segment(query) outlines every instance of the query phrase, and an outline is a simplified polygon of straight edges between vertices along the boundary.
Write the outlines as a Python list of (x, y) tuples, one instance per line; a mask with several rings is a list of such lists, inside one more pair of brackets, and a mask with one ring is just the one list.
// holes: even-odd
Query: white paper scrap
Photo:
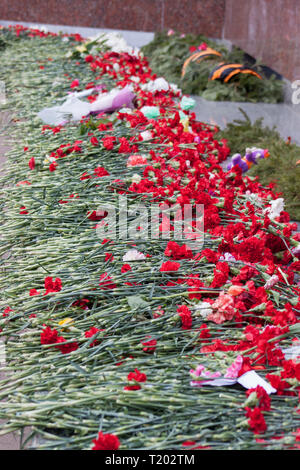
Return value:
[(275, 393), (278, 391), (274, 388), (266, 381), (258, 375), (255, 371), (252, 370), (247, 372), (238, 378), (237, 381), (239, 384), (248, 389), (255, 388), (259, 385), (264, 388), (264, 389), (268, 394)]

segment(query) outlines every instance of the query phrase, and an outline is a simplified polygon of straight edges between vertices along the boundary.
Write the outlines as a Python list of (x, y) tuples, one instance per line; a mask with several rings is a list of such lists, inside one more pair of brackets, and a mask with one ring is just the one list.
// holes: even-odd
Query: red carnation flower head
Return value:
[(250, 389), (246, 391), (246, 395), (251, 398), (262, 411), (270, 411), (271, 407), (271, 400), (264, 388), (258, 385), (256, 388)]
[(63, 354), (67, 354), (78, 349), (78, 344), (79, 343), (75, 342), (66, 343), (66, 339), (63, 337), (59, 336), (56, 343), (59, 345), (57, 346), (56, 346)]
[(141, 389), (141, 387), (138, 383), (146, 382), (147, 378), (146, 374), (142, 373), (136, 368), (134, 371), (135, 372), (130, 372), (127, 377), (128, 381), (132, 381), (136, 383), (135, 385), (131, 385), (127, 386), (124, 387), (124, 390), (137, 390)]
[(157, 342), (155, 339), (151, 339), (151, 336), (148, 336), (149, 340), (145, 341), (142, 342), (143, 347), (144, 345), (143, 351), (149, 353), (150, 353), (154, 352), (156, 348)]
[(12, 310), (9, 306), (5, 308), (2, 314), (2, 315), (4, 318), (10, 315), (8, 314), (13, 311), (13, 308)]
[(125, 273), (132, 270), (131, 266), (128, 264), (123, 264), (123, 266), (121, 268), (121, 273)]
[(94, 169), (94, 173), (96, 177), (101, 177), (109, 175), (109, 172), (103, 167), (98, 167)]
[(58, 292), (62, 290), (62, 283), (60, 278), (56, 278), (54, 282), (52, 277), (46, 277), (44, 281), (44, 283), (46, 291), (44, 295), (46, 295), (49, 293), (54, 292)]
[(249, 427), (254, 434), (260, 434), (264, 433), (267, 429), (267, 426), (263, 415), (260, 409), (261, 408), (255, 407), (254, 409), (248, 408), (246, 408), (247, 412), (245, 417), (249, 418), (248, 421)]
[(146, 374), (142, 373), (136, 368), (134, 371), (129, 373), (127, 379), (130, 381), (135, 380), (133, 381), (140, 382), (144, 382), (148, 379), (147, 378)]
[(112, 434), (106, 433), (108, 434), (104, 434), (101, 432), (99, 432), (97, 438), (92, 441), (94, 445), (91, 450), (118, 450), (120, 445), (120, 442), (117, 436)]
[(80, 80), (77, 79), (73, 80), (70, 86), (72, 88), (78, 87), (79, 85), (79, 81)]
[(29, 160), (28, 165), (31, 171), (32, 170), (35, 168), (35, 158), (33, 157)]
[(93, 56), (89, 54), (89, 56), (88, 54), (85, 58), (85, 61), (88, 62), (88, 63), (93, 61), (94, 60)]
[(185, 244), (181, 246), (177, 243), (173, 241), (169, 241), (165, 250), (164, 254), (169, 257), (173, 258), (174, 260), (185, 259), (189, 259), (193, 258), (193, 254), (190, 248), (186, 245)]
[(30, 289), (29, 294), (29, 296), (35, 296), (41, 294), (35, 289)]
[(114, 143), (116, 140), (117, 139), (113, 136), (107, 136), (102, 139), (102, 143), (105, 149), (110, 150), (112, 150), (114, 147)]
[[(90, 338), (96, 335), (98, 332), (103, 331), (105, 330), (101, 329), (98, 329), (97, 327), (93, 327), (89, 330), (85, 332), (85, 336), (86, 338)], [(99, 340), (95, 339), (95, 340), (91, 342), (90, 347), (91, 347), (95, 346), (99, 344)]]
[(41, 344), (53, 344), (57, 343), (58, 338), (58, 334), (57, 330), (53, 329), (53, 330), (48, 326), (46, 326), (42, 331), (40, 336), (41, 342)]
[(181, 318), (182, 324), (182, 329), (190, 329), (192, 325), (192, 317), (191, 312), (186, 305), (182, 305), (177, 308), (177, 312)]
[(117, 285), (113, 282), (111, 277), (106, 272), (102, 274), (101, 275), (99, 281), (99, 285), (101, 289), (106, 290), (113, 289), (117, 287)]
[(181, 266), (180, 263), (176, 262), (168, 261), (164, 263), (163, 263), (161, 267), (160, 268), (160, 272), (172, 272), (177, 271), (180, 267)]
[(99, 143), (98, 139), (94, 136), (92, 137), (91, 137), (90, 141), (93, 146), (98, 146), (99, 144)]

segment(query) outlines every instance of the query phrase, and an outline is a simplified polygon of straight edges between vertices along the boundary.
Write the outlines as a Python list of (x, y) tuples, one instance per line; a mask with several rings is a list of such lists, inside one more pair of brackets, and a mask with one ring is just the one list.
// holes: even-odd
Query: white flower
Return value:
[(286, 361), (287, 360), (294, 360), (294, 361), (300, 358), (300, 340), (298, 339), (295, 341), (293, 341), (293, 345), (290, 347), (282, 350), (283, 354), (284, 353)]
[(145, 141), (152, 139), (152, 135), (150, 131), (146, 130), (146, 131), (141, 132), (141, 134), (140, 134), (144, 142)]
[(265, 284), (264, 287), (266, 289), (270, 289), (279, 281), (279, 277), (276, 275), (272, 275)]
[(294, 255), (297, 256), (300, 254), (300, 244), (299, 244), (295, 247), (291, 249), (293, 250), (291, 250)]
[(125, 107), (123, 108), (121, 108), (120, 111), (121, 113), (132, 114), (133, 114), (133, 110), (131, 108)]
[(152, 81), (150, 81), (146, 84), (141, 87), (141, 88), (150, 92), (153, 93), (157, 91), (168, 91), (169, 89), (169, 85), (167, 81), (162, 77), (160, 77)]
[(171, 90), (175, 93), (180, 92), (181, 95), (182, 91), (181, 90), (176, 84), (172, 83), (170, 85)]
[(265, 210), (265, 214), (266, 212), (271, 220), (272, 218), (272, 220), (280, 216), (280, 214), (284, 209), (284, 199), (282, 198), (277, 198), (277, 199), (270, 201), (270, 203), (271, 207), (270, 207)]
[(245, 198), (251, 202), (252, 204), (256, 204), (261, 205), (262, 203), (262, 199), (255, 193), (250, 192), (252, 191), (247, 190), (245, 193)]
[(205, 318), (214, 311), (213, 310), (211, 307), (211, 304), (207, 302), (199, 302), (195, 307), (196, 309), (196, 313), (199, 309), (199, 314), (203, 317)]
[(131, 181), (133, 182), (131, 183), (138, 183), (136, 184), (140, 183), (140, 182), (142, 178), (139, 174), (135, 173), (132, 177)]
[(219, 260), (223, 260), (227, 261), (236, 262), (236, 258), (230, 253), (229, 252), (225, 252), (224, 255), (220, 256)]
[(35, 30), (37, 29), (45, 33), (48, 33), (48, 30), (46, 26), (44, 25), (33, 25), (35, 24), (31, 25), (30, 24), (29, 29), (35, 29)]
[(122, 35), (116, 32), (111, 32), (109, 33), (102, 33), (98, 36), (93, 38), (89, 38), (89, 42), (93, 42), (95, 41), (99, 43), (104, 43), (107, 48), (114, 52), (121, 53), (126, 52), (132, 55), (138, 55), (139, 51), (138, 47), (133, 48), (132, 46), (129, 46)]
[(142, 253), (135, 249), (130, 249), (123, 257), (123, 261), (137, 261), (146, 259), (146, 256)]
[(52, 163), (56, 161), (56, 158), (55, 157), (51, 157), (48, 155), (46, 155), (46, 157), (43, 162), (44, 164), (45, 165), (49, 165), (47, 164)]

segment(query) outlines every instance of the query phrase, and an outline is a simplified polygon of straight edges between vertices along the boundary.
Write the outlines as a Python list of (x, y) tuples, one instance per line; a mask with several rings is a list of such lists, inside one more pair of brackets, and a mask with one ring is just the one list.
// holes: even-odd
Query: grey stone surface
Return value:
[(218, 125), (221, 129), (225, 128), (228, 123), (232, 122), (236, 119), (244, 119), (244, 118), (239, 108), (243, 109), (249, 117), (252, 123), (258, 119), (263, 118), (262, 124), (271, 128), (275, 126), (280, 135), (284, 138), (291, 137), (293, 142), (300, 144), (300, 105), (290, 105), (283, 103), (276, 104), (258, 103), (219, 102), (212, 101), (208, 101), (198, 96), (193, 96), (196, 102), (195, 112), (198, 120)]

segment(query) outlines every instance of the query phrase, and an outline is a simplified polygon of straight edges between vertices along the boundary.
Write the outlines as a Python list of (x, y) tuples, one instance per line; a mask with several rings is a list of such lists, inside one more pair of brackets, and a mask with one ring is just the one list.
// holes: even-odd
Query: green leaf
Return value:
[(143, 309), (149, 306), (149, 303), (145, 301), (144, 301), (142, 297), (137, 295), (133, 295), (133, 296), (126, 297), (128, 304), (132, 310)]

